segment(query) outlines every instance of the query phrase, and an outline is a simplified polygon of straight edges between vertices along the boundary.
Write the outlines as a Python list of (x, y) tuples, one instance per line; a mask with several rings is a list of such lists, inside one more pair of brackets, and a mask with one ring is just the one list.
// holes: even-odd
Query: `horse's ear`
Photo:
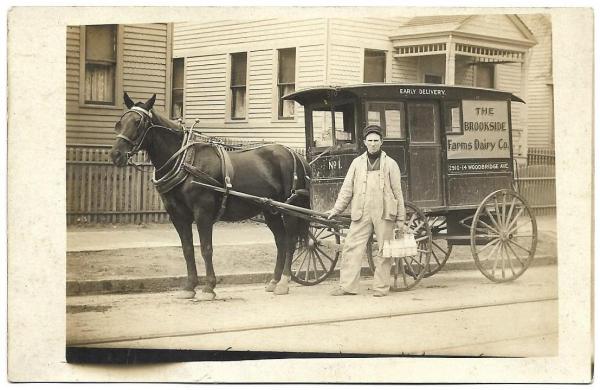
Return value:
[(125, 91), (123, 98), (124, 96), (124, 101), (127, 108), (129, 109), (134, 106), (134, 103)]
[(148, 110), (152, 109), (156, 99), (156, 94), (153, 94), (153, 95), (145, 104), (147, 110)]

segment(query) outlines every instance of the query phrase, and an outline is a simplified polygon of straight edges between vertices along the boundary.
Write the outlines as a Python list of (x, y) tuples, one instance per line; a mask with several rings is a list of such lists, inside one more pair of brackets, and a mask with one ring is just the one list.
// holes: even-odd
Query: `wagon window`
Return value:
[(402, 139), (406, 138), (405, 123), (405, 116), (404, 103), (400, 102), (401, 103), (368, 103), (367, 107), (367, 124), (370, 125), (374, 124), (381, 126), (384, 131), (384, 138)]
[(346, 144), (350, 144), (354, 142), (354, 111), (352, 105), (337, 106), (333, 116), (330, 110), (312, 110), (313, 136), (313, 141), (315, 146), (319, 147), (328, 146), (337, 145)]
[(445, 107), (444, 118), (444, 128), (446, 134), (462, 134), (460, 112), (460, 105), (458, 101), (454, 101), (446, 103)]
[(410, 104), (408, 109), (410, 138), (412, 142), (436, 142), (438, 137), (439, 128), (438, 113), (437, 105), (433, 103), (416, 103), (414, 104)]

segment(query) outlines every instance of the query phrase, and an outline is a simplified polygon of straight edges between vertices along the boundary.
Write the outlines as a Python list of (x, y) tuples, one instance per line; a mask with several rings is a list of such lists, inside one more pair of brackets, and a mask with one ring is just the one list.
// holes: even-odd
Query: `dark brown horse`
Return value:
[[(227, 197), (224, 211), (220, 212), (223, 194), (197, 185), (191, 181), (216, 182), (223, 183), (224, 178), (222, 162), (216, 146), (210, 143), (196, 143), (190, 147), (194, 149), (192, 166), (207, 175), (199, 178), (190, 175), (171, 189), (161, 195), (164, 206), (181, 239), (182, 248), (187, 267), (187, 282), (177, 297), (190, 298), (195, 297), (195, 288), (198, 284), (193, 242), (192, 223), (196, 223), (201, 245), (201, 252), (206, 266), (206, 284), (199, 299), (215, 299), (216, 278), (212, 260), (213, 250), (212, 241), (213, 225), (218, 216), (225, 221), (239, 221), (253, 217), (263, 212), (266, 223), (274, 235), (277, 251), (277, 256), (273, 277), (265, 289), (276, 294), (288, 294), (291, 271), (291, 263), (296, 243), (307, 235), (308, 225), (304, 220), (265, 209), (266, 206), (232, 196)], [(134, 103), (125, 92), (124, 97), (127, 110), (114, 127), (118, 135), (111, 151), (111, 159), (116, 166), (122, 167), (128, 164), (129, 157), (141, 150), (146, 150), (155, 170), (155, 180), (160, 181), (163, 176), (173, 171), (177, 158), (170, 159), (181, 150), (185, 132), (175, 123), (153, 108), (156, 94), (144, 103)], [(282, 145), (272, 144), (248, 150), (228, 152), (234, 173), (231, 184), (233, 190), (281, 201), (288, 201), (295, 183), (301, 188), (307, 188), (309, 172), (308, 165), (300, 156)], [(309, 199), (305, 196), (297, 196), (292, 204), (309, 208)]]

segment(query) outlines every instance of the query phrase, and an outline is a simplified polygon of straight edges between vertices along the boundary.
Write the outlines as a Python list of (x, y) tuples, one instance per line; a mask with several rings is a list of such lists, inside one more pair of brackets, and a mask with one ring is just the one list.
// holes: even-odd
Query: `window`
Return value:
[(364, 83), (381, 82), (385, 82), (386, 66), (386, 52), (378, 50), (372, 50), (366, 49), (364, 55)]
[(435, 84), (441, 84), (443, 83), (443, 79), (442, 76), (438, 75), (426, 74), (424, 76), (424, 83)]
[(426, 143), (437, 142), (439, 129), (438, 116), (438, 108), (437, 104), (431, 103), (412, 103), (408, 105), (408, 118), (410, 137), (411, 143), (425, 142)]
[(494, 65), (492, 64), (477, 64), (475, 68), (476, 72), (475, 79), (475, 86), (485, 88), (495, 88)]
[(85, 63), (83, 86), (83, 102), (86, 104), (115, 105), (116, 74), (117, 62), (117, 25), (91, 25), (85, 27), (85, 40), (84, 44), (85, 50), (85, 55), (84, 59)]
[(247, 67), (247, 53), (237, 53), (231, 54), (231, 82), (230, 86), (231, 90), (231, 119), (245, 119), (246, 115), (246, 89)]
[(445, 107), (444, 122), (444, 128), (446, 134), (462, 134), (460, 114), (460, 105), (458, 101), (452, 101), (446, 103)]
[(333, 116), (330, 107), (325, 107), (312, 110), (313, 140), (313, 145), (317, 147), (323, 147), (337, 145), (350, 145), (354, 144), (355, 129), (354, 122), (354, 104), (343, 104), (335, 107)]
[(389, 138), (402, 139), (406, 138), (405, 123), (405, 116), (404, 103), (369, 103), (367, 107), (367, 125), (378, 125), (383, 129), (385, 138)]
[(171, 119), (183, 118), (183, 107), (184, 101), (183, 97), (184, 85), (184, 58), (174, 58), (172, 65), (172, 80), (171, 103)]
[(283, 100), (282, 97), (295, 91), (295, 72), (296, 52), (296, 48), (291, 48), (287, 49), (282, 49), (278, 51), (278, 77), (277, 81), (278, 93), (278, 119), (289, 119), (294, 117), (294, 101)]

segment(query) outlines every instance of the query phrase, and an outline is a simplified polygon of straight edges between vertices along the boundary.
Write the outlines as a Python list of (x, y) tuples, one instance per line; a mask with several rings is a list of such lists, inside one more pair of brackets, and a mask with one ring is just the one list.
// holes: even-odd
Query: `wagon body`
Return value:
[[(313, 87), (289, 94), (283, 98), (303, 105), (306, 136), (306, 156), (312, 167), (311, 194), (311, 209), (323, 212), (332, 209), (345, 176), (353, 159), (365, 152), (362, 130), (368, 125), (376, 124), (382, 127), (384, 134), (383, 150), (398, 163), (401, 173), (402, 188), (411, 219), (407, 224), (420, 242), (420, 255), (396, 263), (396, 275), (420, 277), (433, 275), (442, 268), (455, 245), (469, 245), (477, 266), (488, 279), (498, 282), (513, 280), (520, 276), (529, 265), (535, 252), (537, 233), (535, 218), (526, 202), (514, 189), (513, 133), (511, 119), (511, 103), (525, 103), (510, 92), (489, 89), (431, 84), (411, 84), (376, 83), (335, 87)], [(309, 244), (314, 246), (314, 283), (320, 281), (316, 269), (320, 245), (327, 242), (316, 237)], [(331, 273), (339, 256), (339, 245), (331, 258), (331, 267), (326, 273)], [(338, 243), (342, 234), (322, 225), (319, 229), (333, 232)], [(376, 249), (376, 236), (368, 245)], [(367, 250), (370, 261), (374, 254)]]
[(385, 140), (382, 149), (397, 162), (400, 168), (405, 199), (411, 201), (427, 214), (449, 216), (447, 234), (454, 237), (452, 244), (468, 243), (468, 229), (459, 222), (475, 211), (485, 197), (493, 191), (513, 187), (513, 166), (511, 102), (524, 102), (510, 93), (497, 90), (428, 84), (394, 84), (386, 83), (335, 87), (321, 87), (305, 89), (284, 97), (298, 102), (304, 106), (307, 158), (312, 164), (313, 175), (311, 195), (313, 209), (324, 211), (330, 209), (334, 203), (344, 177), (353, 159), (366, 150), (362, 140), (362, 129), (369, 124), (378, 124), (384, 129)]

